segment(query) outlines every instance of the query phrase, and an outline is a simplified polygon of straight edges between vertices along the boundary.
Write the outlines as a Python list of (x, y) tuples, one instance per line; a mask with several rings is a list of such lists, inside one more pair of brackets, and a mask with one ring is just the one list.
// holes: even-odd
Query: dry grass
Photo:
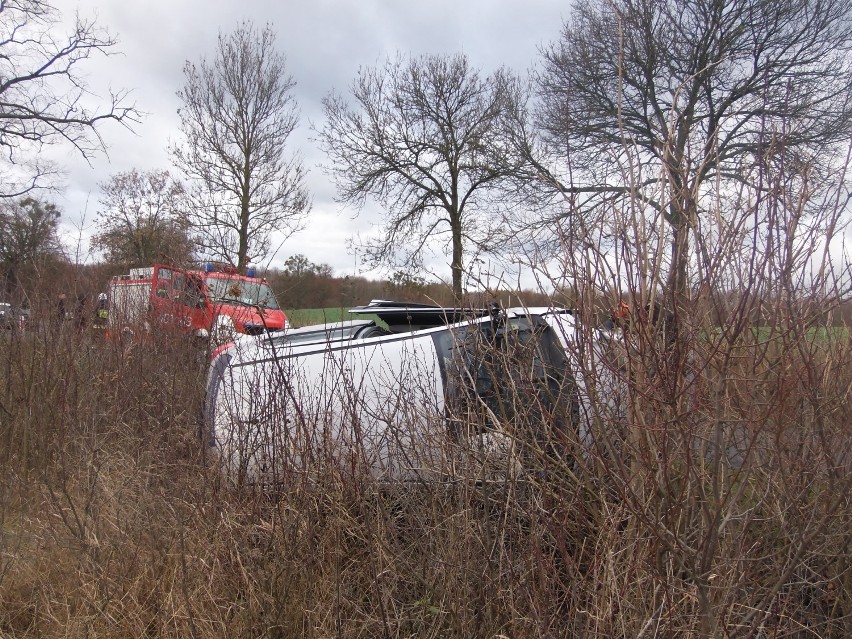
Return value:
[[(0, 525), (0, 635), (4, 637), (456, 637), (771, 636), (844, 637), (852, 634), (850, 566), (850, 344), (824, 343), (820, 353), (805, 352), (793, 337), (785, 347), (735, 344), (720, 351), (705, 339), (691, 361), (689, 392), (679, 393), (640, 377), (643, 348), (630, 347), (612, 360), (628, 391), (624, 404), (598, 414), (595, 446), (585, 449), (575, 437), (560, 441), (572, 454), (560, 458), (540, 442), (525, 441), (528, 472), (500, 485), (464, 480), (451, 484), (387, 486), (321, 461), (311, 481), (294, 482), (275, 491), (231, 488), (201, 445), (198, 428), (204, 370), (192, 345), (163, 337), (125, 349), (63, 327), (61, 335), (47, 328), (5, 339), (0, 357)], [(736, 463), (712, 453), (736, 440), (742, 451)]]

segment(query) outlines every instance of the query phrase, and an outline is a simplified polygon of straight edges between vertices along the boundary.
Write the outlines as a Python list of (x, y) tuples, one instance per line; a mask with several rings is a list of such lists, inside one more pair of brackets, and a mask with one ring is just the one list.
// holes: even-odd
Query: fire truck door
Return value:
[(193, 329), (209, 328), (209, 312), (202, 282), (199, 277), (191, 273), (180, 273), (174, 281), (173, 286), (177, 293), (176, 299), (180, 302), (182, 310), (182, 316), (186, 324)]
[(157, 265), (155, 266), (151, 299), (152, 318), (156, 323), (172, 325), (182, 323), (181, 312), (181, 306), (176, 298), (180, 296), (180, 281), (183, 277), (183, 272)]

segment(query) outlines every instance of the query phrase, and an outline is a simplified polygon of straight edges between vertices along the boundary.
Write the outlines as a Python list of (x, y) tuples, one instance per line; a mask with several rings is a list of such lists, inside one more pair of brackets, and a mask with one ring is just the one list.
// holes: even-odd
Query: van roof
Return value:
[(368, 314), (376, 316), (390, 327), (397, 326), (409, 326), (413, 329), (443, 326), (467, 320), (476, 319), (488, 314), (488, 310), (456, 307), (443, 307), (428, 304), (380, 300), (373, 300), (369, 304), (351, 308), (348, 312), (355, 315)]

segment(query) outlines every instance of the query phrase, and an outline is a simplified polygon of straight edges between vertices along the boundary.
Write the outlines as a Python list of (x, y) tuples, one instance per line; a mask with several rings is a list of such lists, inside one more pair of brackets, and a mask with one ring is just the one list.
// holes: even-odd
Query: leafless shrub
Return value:
[[(304, 363), (275, 356), (244, 389), (254, 400), (235, 433), (265, 456), (263, 473), (251, 475), (246, 461), (213, 455), (200, 416), (205, 358), (179, 338), (161, 334), (128, 346), (79, 331), (74, 322), (34, 322), (29, 332), (4, 334), (0, 357), (0, 630), (11, 636), (421, 636), (425, 637), (660, 636), (848, 636), (850, 632), (850, 340), (834, 313), (848, 298), (848, 272), (829, 242), (845, 220), (845, 202), (807, 195), (806, 183), (775, 174), (775, 195), (726, 194), (725, 206), (738, 205), (739, 235), (698, 231), (705, 248), (692, 260), (690, 304), (679, 311), (679, 340), (668, 339), (665, 308), (654, 309), (666, 264), (655, 251), (654, 219), (638, 200), (607, 212), (612, 252), (564, 242), (564, 273), (574, 277), (578, 319), (560, 375), (540, 373), (540, 343), (470, 334), (472, 359), (457, 359), (455, 373), (473, 389), (480, 369), (490, 382), (474, 393), (454, 395), (443, 409), (435, 400), (434, 373), (420, 357), (407, 360), (405, 374), (364, 377), (328, 356), (321, 371), (307, 371)], [(602, 298), (612, 307), (627, 298), (633, 312), (612, 332), (597, 330)], [(381, 450), (392, 451), (401, 467), (431, 470), (399, 477), (376, 461)], [(297, 395), (293, 388), (312, 379), (325, 380), (310, 394)], [(366, 388), (378, 389), (383, 401), (369, 403)]]
[[(695, 222), (696, 251), (690, 256), (688, 306), (666, 309), (666, 275), (671, 264), (658, 214), (638, 198), (600, 208), (594, 219), (574, 211), (563, 244), (560, 277), (577, 282), (581, 293), (580, 313), (592, 327), (601, 295), (610, 295), (609, 307), (617, 310), (621, 299), (629, 301), (630, 315), (617, 319), (606, 358), (595, 358), (592, 328), (574, 342), (595, 411), (588, 455), (583, 458), (584, 480), (608, 492), (621, 517), (620, 540), (606, 547), (624, 578), (632, 611), (620, 610), (620, 621), (633, 620), (627, 634), (659, 632), (689, 636), (843, 636), (849, 632), (850, 602), (844, 593), (849, 579), (850, 470), (849, 431), (850, 346), (848, 327), (838, 320), (840, 307), (850, 294), (849, 264), (841, 239), (849, 217), (843, 164), (836, 168), (842, 179), (818, 181), (805, 165), (781, 160), (770, 168), (756, 168), (746, 185), (704, 193), (705, 214)], [(624, 400), (613, 405), (611, 385), (598, 387), (603, 379), (615, 379)]]

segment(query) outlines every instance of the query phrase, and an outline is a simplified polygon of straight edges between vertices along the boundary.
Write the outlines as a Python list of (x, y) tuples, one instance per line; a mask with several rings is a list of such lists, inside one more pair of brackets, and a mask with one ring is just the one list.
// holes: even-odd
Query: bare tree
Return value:
[(300, 278), (311, 275), (325, 277), (329, 278), (333, 276), (333, 270), (331, 266), (327, 264), (317, 264), (310, 261), (307, 257), (302, 254), (295, 254), (288, 258), (284, 264), (284, 273), (288, 276), (296, 278)]
[(443, 238), (451, 248), (451, 264), (454, 295), (461, 297), (466, 247), (489, 251), (489, 220), (484, 217), (484, 197), (493, 194), (510, 173), (503, 117), (507, 105), (514, 97), (517, 83), (503, 70), (483, 78), (464, 55), (395, 59), (380, 67), (361, 69), (351, 88), (352, 105), (342, 96), (333, 93), (324, 99), (325, 125), (319, 133), (320, 144), (330, 157), (329, 169), (339, 188), (339, 200), (363, 207), (368, 198), (373, 198), (385, 208), (385, 228), (381, 238), (367, 245), (367, 257), (374, 263), (417, 265), (430, 241)]
[[(586, 453), (573, 459), (584, 477), (597, 476), (593, 500), (609, 491), (619, 515), (614, 554), (640, 552), (648, 569), (640, 577), (628, 567), (604, 571), (625, 588), (634, 588), (641, 606), (618, 614), (636, 615), (631, 636), (759, 637), (765, 635), (840, 637), (849, 635), (852, 607), (834, 596), (838, 578), (848, 579), (852, 558), (847, 531), (852, 513), (849, 491), (852, 486), (847, 368), (852, 362), (848, 328), (839, 317), (842, 303), (852, 294), (849, 254), (841, 248), (849, 213), (844, 184), (835, 181), (830, 194), (807, 178), (810, 170), (793, 157), (782, 157), (777, 164), (755, 168), (754, 184), (740, 183), (734, 193), (718, 192), (713, 210), (730, 221), (720, 239), (715, 216), (698, 216), (695, 236), (703, 244), (701, 283), (688, 305), (678, 311), (676, 336), (671, 335), (673, 315), (643, 305), (654, 300), (645, 286), (660, 243), (655, 231), (662, 222), (637, 195), (605, 207), (591, 220), (578, 205), (564, 221), (588, 237), (599, 237), (603, 225), (613, 244), (603, 248), (590, 242), (580, 252), (566, 239), (558, 275), (578, 283), (577, 317), (585, 319), (582, 330), (570, 336), (583, 370), (593, 418)], [(596, 327), (602, 306), (593, 285), (631, 292), (631, 311), (617, 322), (603, 348)], [(763, 196), (755, 197), (756, 185), (765, 185)], [(849, 155), (839, 170), (849, 172)], [(608, 581), (597, 574), (590, 583)]]
[(298, 230), (310, 207), (310, 199), (304, 182), (305, 171), (298, 155), (285, 160), (284, 153), (287, 142), (298, 122), (297, 106), (292, 93), (295, 82), (286, 72), (285, 57), (275, 50), (275, 37), (271, 26), (258, 31), (251, 23), (244, 23), (231, 34), (220, 34), (214, 59), (209, 63), (203, 58), (198, 66), (188, 62), (184, 68), (185, 86), (177, 93), (184, 105), (179, 112), (184, 142), (172, 148), (175, 163), (193, 183), (191, 223), (200, 237), (203, 250), (212, 256), (244, 269), (250, 259), (259, 260), (270, 253), (272, 233), (277, 232), (286, 237)]
[(19, 285), (20, 273), (21, 269), (35, 262), (39, 257), (59, 252), (57, 227), (60, 214), (54, 204), (41, 202), (32, 198), (26, 198), (20, 201), (4, 200), (0, 206), (0, 265), (5, 283), (5, 293), (10, 296)]
[(186, 217), (186, 203), (184, 187), (166, 170), (154, 170), (143, 172), (134, 170), (118, 173), (101, 185), (102, 197), (100, 201), (102, 208), (99, 215), (99, 232), (94, 236), (93, 245), (104, 251), (107, 261), (129, 267), (146, 266), (156, 261), (181, 262), (190, 259), (193, 253), (193, 246)]
[(117, 122), (127, 125), (137, 121), (139, 114), (127, 101), (127, 92), (111, 93), (105, 105), (95, 106), (89, 102), (95, 96), (90, 92), (79, 66), (96, 54), (110, 55), (118, 41), (92, 21), (78, 17), (70, 33), (59, 36), (54, 28), (59, 19), (57, 9), (43, 0), (4, 0), (0, 5), (0, 147), (4, 154), (0, 198), (17, 198), (35, 188), (46, 185), (55, 169), (37, 154), (46, 146), (62, 142), (68, 143), (86, 160), (105, 147), (99, 129), (106, 122)]
[[(597, 412), (588, 462), (627, 513), (620, 537), (649, 540), (645, 609), (631, 634), (692, 634), (699, 636), (794, 634), (802, 627), (823, 637), (848, 635), (849, 607), (832, 598), (835, 574), (848, 575), (850, 553), (842, 531), (849, 519), (848, 417), (826, 421), (827, 397), (841, 402), (850, 381), (839, 373), (849, 362), (848, 331), (831, 323), (850, 291), (849, 257), (841, 245), (849, 219), (849, 163), (852, 25), (847, 2), (671, 1), (579, 2), (560, 42), (545, 50), (545, 67), (539, 78), (541, 139), (519, 128), (539, 189), (545, 185), (565, 203), (553, 229), (562, 243), (560, 272), (581, 289), (580, 314), (591, 328), (601, 307), (592, 285), (630, 293), (632, 310), (615, 331), (607, 359), (583, 372)], [(575, 341), (580, 355), (594, 353), (593, 329)], [(671, 296), (670, 315), (654, 305), (660, 283)], [(675, 613), (668, 605), (683, 595), (692, 610)], [(689, 618), (692, 629), (674, 629)]]
[[(837, 159), (836, 143), (846, 141), (852, 119), (852, 28), (849, 3), (844, 0), (606, 0), (578, 0), (559, 40), (544, 50), (544, 67), (537, 78), (541, 101), (537, 115), (541, 139), (522, 131), (517, 138), (532, 164), (537, 190), (547, 183), (589, 214), (598, 204), (634, 196), (663, 221), (669, 250), (666, 289), (682, 298), (687, 290), (687, 269), (692, 254), (690, 236), (695, 235), (698, 217), (715, 217), (714, 204), (731, 183), (750, 183), (761, 198), (767, 185), (759, 183), (755, 168), (779, 163), (783, 157), (786, 173), (797, 165), (809, 168), (812, 185), (829, 176)], [(720, 219), (719, 232), (724, 235), (727, 221)], [(540, 161), (546, 155), (558, 162)]]

